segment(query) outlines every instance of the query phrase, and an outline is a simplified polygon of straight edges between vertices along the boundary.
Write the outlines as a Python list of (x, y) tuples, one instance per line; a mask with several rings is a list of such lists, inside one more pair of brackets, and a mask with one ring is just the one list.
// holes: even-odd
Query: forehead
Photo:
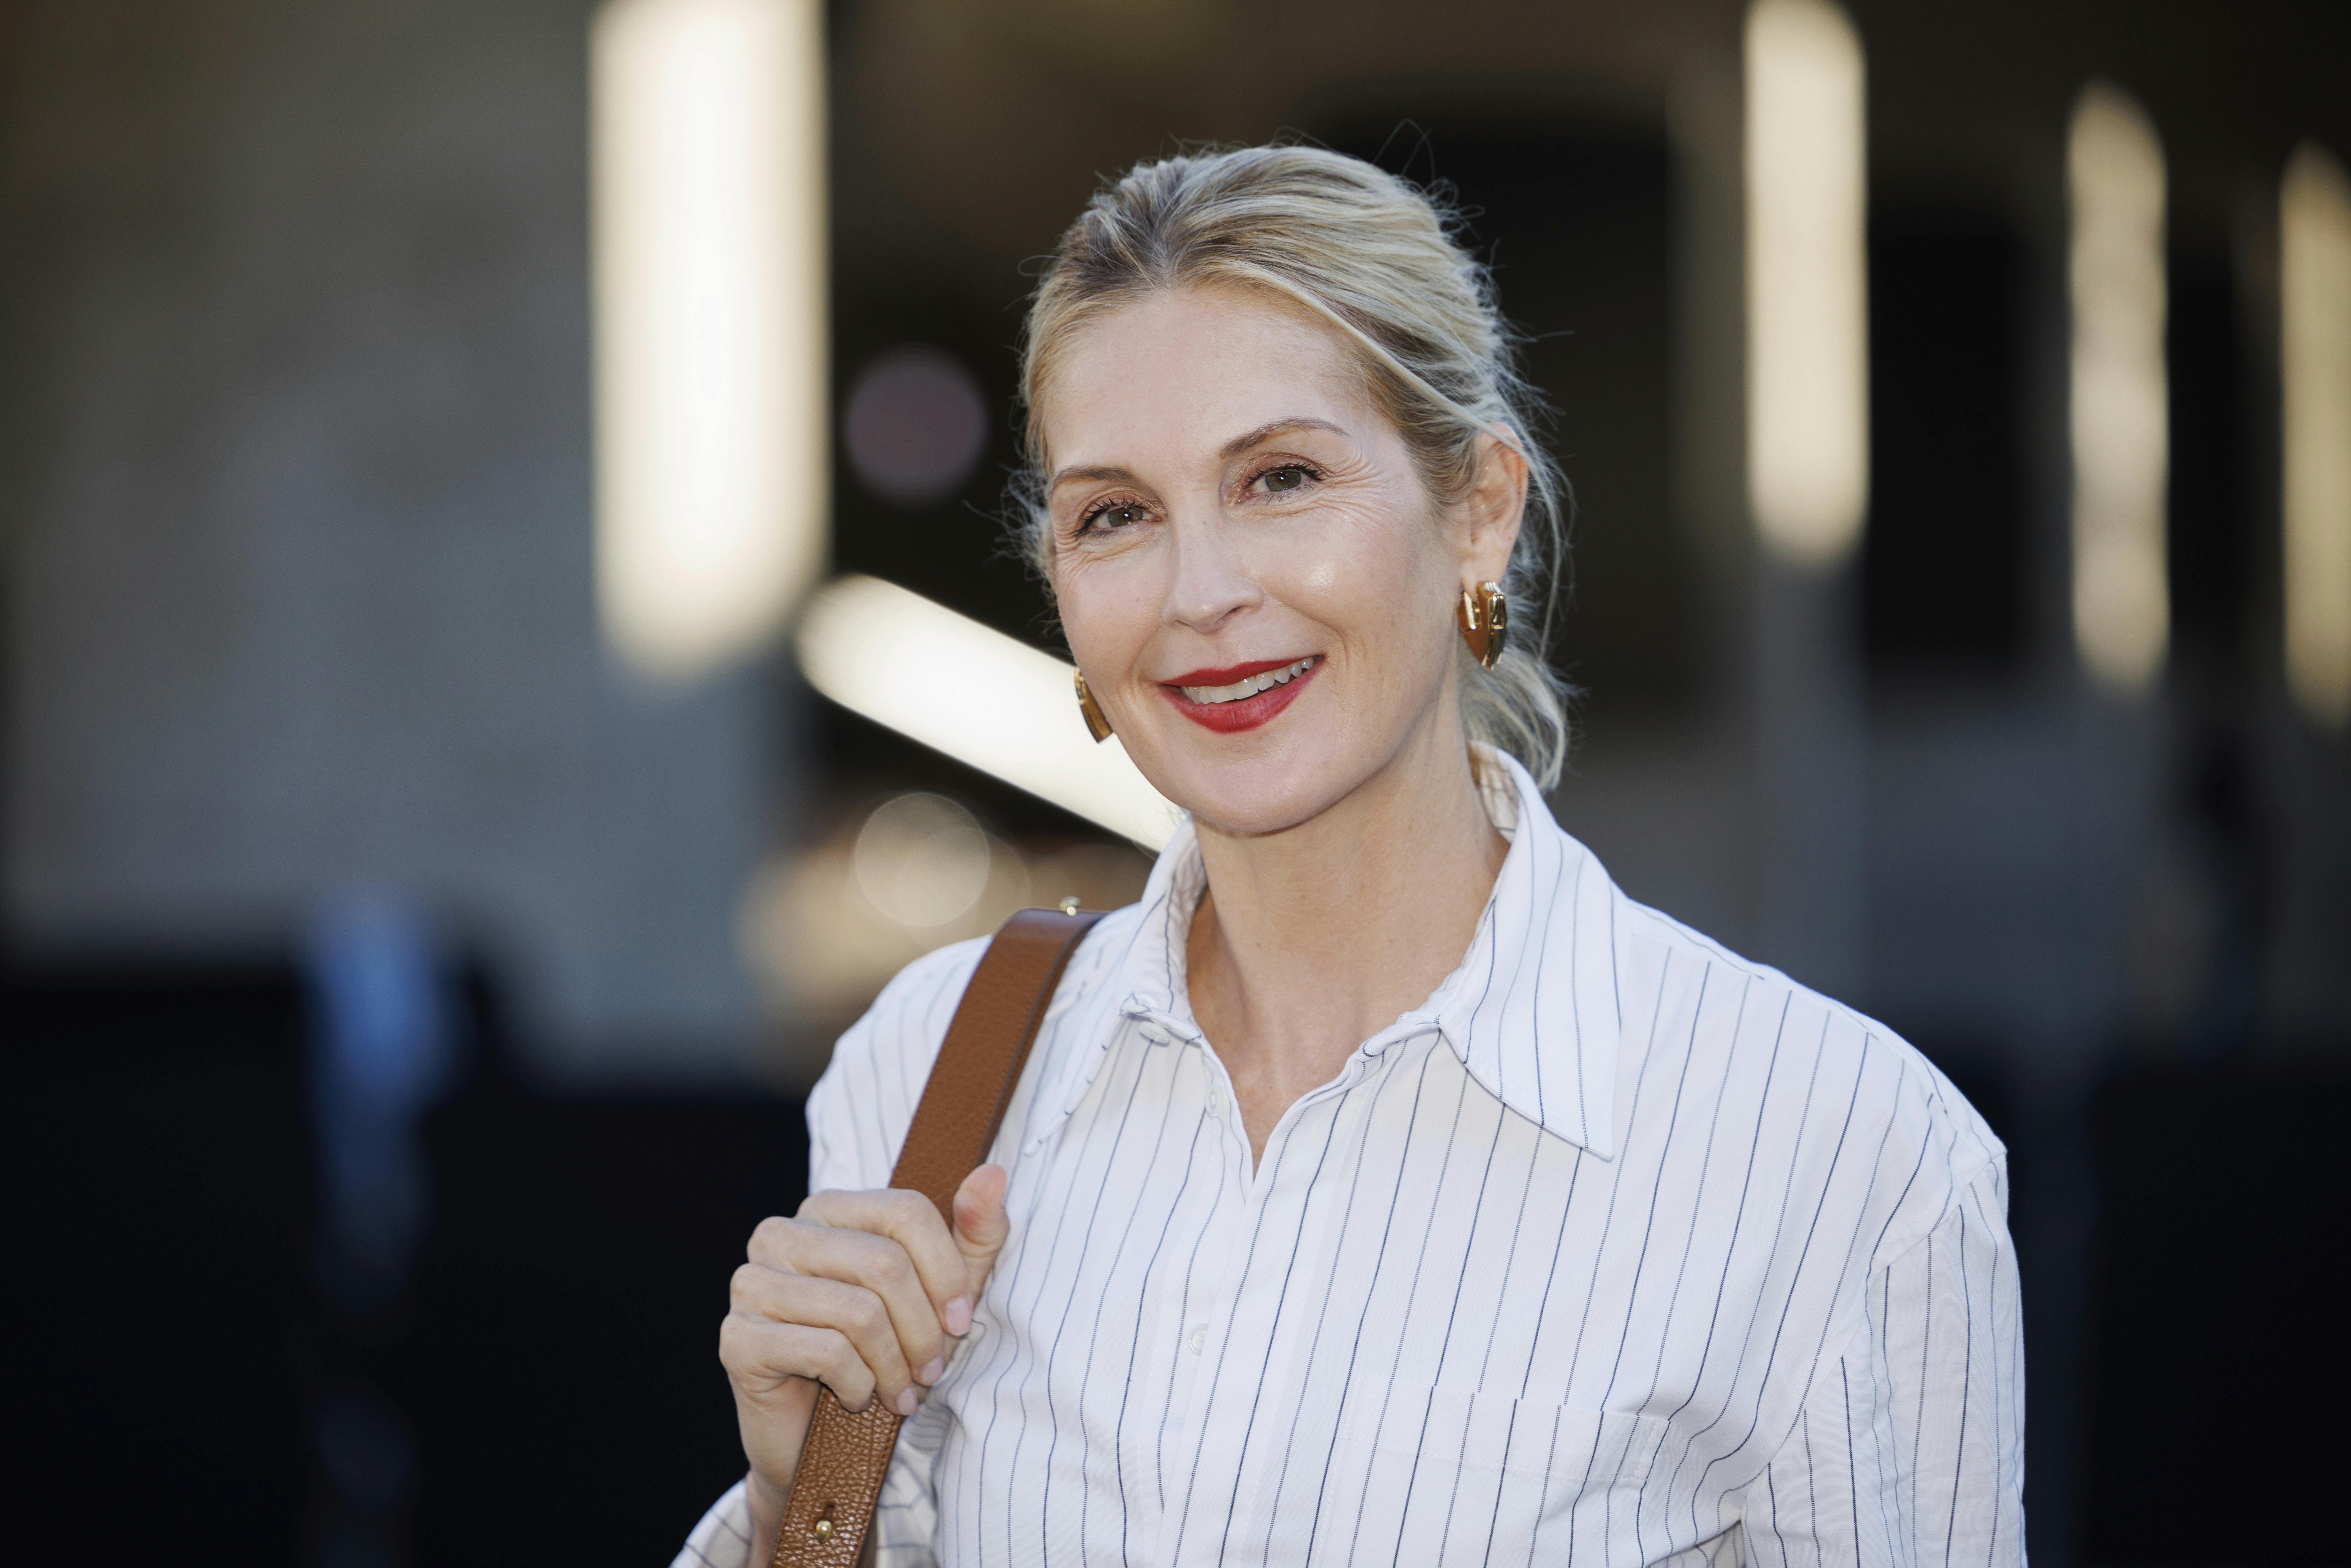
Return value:
[(1248, 290), (1221, 287), (1155, 292), (1092, 319), (1065, 339), (1052, 361), (1040, 405), (1050, 467), (1126, 462), (1135, 454), (1113, 448), (1218, 445), (1237, 433), (1283, 419), (1315, 416), (1357, 429), (1371, 412), (1353, 351), (1336, 329), (1298, 307)]

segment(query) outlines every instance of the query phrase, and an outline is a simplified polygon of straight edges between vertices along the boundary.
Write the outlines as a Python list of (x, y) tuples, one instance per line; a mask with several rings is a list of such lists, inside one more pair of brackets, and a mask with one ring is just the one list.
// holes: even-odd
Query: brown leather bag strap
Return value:
[[(913, 1119), (890, 1186), (923, 1192), (952, 1226), (952, 1198), (970, 1172), (986, 1160), (1065, 965), (1099, 915), (1029, 908), (1011, 916), (995, 936), (963, 995)], [(830, 1388), (820, 1388), (771, 1563), (771, 1568), (853, 1568), (864, 1545), (902, 1419), (876, 1398), (855, 1415), (843, 1408)]]

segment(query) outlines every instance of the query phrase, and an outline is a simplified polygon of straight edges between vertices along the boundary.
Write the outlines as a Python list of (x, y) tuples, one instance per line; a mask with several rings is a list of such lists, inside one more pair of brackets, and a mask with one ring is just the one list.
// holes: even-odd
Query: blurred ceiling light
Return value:
[(876, 909), (901, 925), (921, 929), (946, 925), (969, 912), (986, 890), (991, 864), (991, 841), (967, 810), (942, 796), (919, 793), (902, 796), (884, 803), (869, 817), (855, 842), (852, 860), (859, 886)]
[(2340, 729), (2351, 716), (2351, 180), (2341, 162), (2315, 143), (2304, 142), (2288, 162), (2281, 194), (2285, 648), (2289, 685), (2313, 720)]
[(1848, 553), (1860, 537), (1868, 498), (1864, 62), (1856, 33), (1843, 9), (1828, 0), (1757, 0), (1748, 14), (1745, 43), (1749, 486), (1755, 519), (1766, 545), (1784, 559), (1814, 568), (1831, 565)]
[(2126, 693), (2145, 690), (2162, 664), (2168, 633), (2165, 519), (2168, 437), (2166, 361), (2165, 165), (2156, 131), (2137, 103), (2110, 85), (2095, 82), (2084, 90), (2074, 110), (2066, 156), (2070, 222), (2069, 286), (2072, 318), (2070, 424), (2074, 466), (2074, 620), (2077, 645), (2087, 667), (2105, 686)]
[[(1139, 899), (1152, 862), (1131, 848), (1106, 842), (1045, 841), (1018, 846), (987, 836), (960, 806), (937, 795), (899, 796), (815, 843), (772, 859), (755, 876), (738, 910), (737, 940), (773, 1017), (807, 1043), (830, 1045), (830, 1030), (862, 1012), (889, 977), (924, 951), (993, 932), (1015, 910), (1075, 896), (1089, 909), (1114, 910)], [(928, 918), (968, 894), (968, 906), (943, 922)], [(811, 1076), (823, 1061), (802, 1063)]]
[(774, 634), (822, 563), (828, 502), (823, 56), (818, 0), (610, 0), (592, 26), (592, 173), (596, 350), (598, 593), (605, 632), (632, 666), (660, 677), (689, 678), (756, 650)]
[(842, 433), (852, 465), (862, 482), (883, 498), (903, 506), (925, 506), (956, 494), (968, 479), (987, 444), (987, 403), (971, 373), (957, 361), (939, 350), (918, 344), (890, 350), (860, 371), (846, 404)]
[(1088, 736), (1072, 694), (1072, 666), (894, 585), (868, 577), (842, 576), (810, 597), (795, 638), (802, 669), (816, 689), (837, 703), (1156, 851), (1173, 832), (1176, 810), (1140, 775), (1114, 738), (1097, 747)]

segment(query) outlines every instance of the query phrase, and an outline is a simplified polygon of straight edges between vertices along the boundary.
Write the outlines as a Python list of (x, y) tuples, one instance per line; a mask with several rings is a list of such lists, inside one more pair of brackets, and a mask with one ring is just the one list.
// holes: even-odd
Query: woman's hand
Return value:
[(907, 1190), (827, 1191), (808, 1197), (795, 1218), (763, 1220), (749, 1240), (748, 1260), (733, 1276), (729, 1312), (721, 1327), (720, 1357), (729, 1375), (749, 1469), (747, 1489), (762, 1563), (772, 1548), (821, 1382), (852, 1412), (876, 1398), (903, 1416), (914, 1414), (918, 1390), (941, 1377), (954, 1340), (968, 1331), (975, 1303), (1008, 1231), (1003, 1203), (1008, 1175), (1000, 1166), (983, 1165), (967, 1176), (955, 1197), (952, 1231), (929, 1199)]

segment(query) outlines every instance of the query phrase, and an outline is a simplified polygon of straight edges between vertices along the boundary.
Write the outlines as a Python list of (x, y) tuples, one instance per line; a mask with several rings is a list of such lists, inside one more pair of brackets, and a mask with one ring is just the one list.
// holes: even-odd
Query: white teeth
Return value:
[(1310, 655), (1280, 669), (1264, 672), (1228, 685), (1218, 686), (1187, 686), (1180, 688), (1189, 699), (1197, 704), (1212, 705), (1241, 700), (1280, 684), (1286, 684), (1312, 667), (1318, 657)]

